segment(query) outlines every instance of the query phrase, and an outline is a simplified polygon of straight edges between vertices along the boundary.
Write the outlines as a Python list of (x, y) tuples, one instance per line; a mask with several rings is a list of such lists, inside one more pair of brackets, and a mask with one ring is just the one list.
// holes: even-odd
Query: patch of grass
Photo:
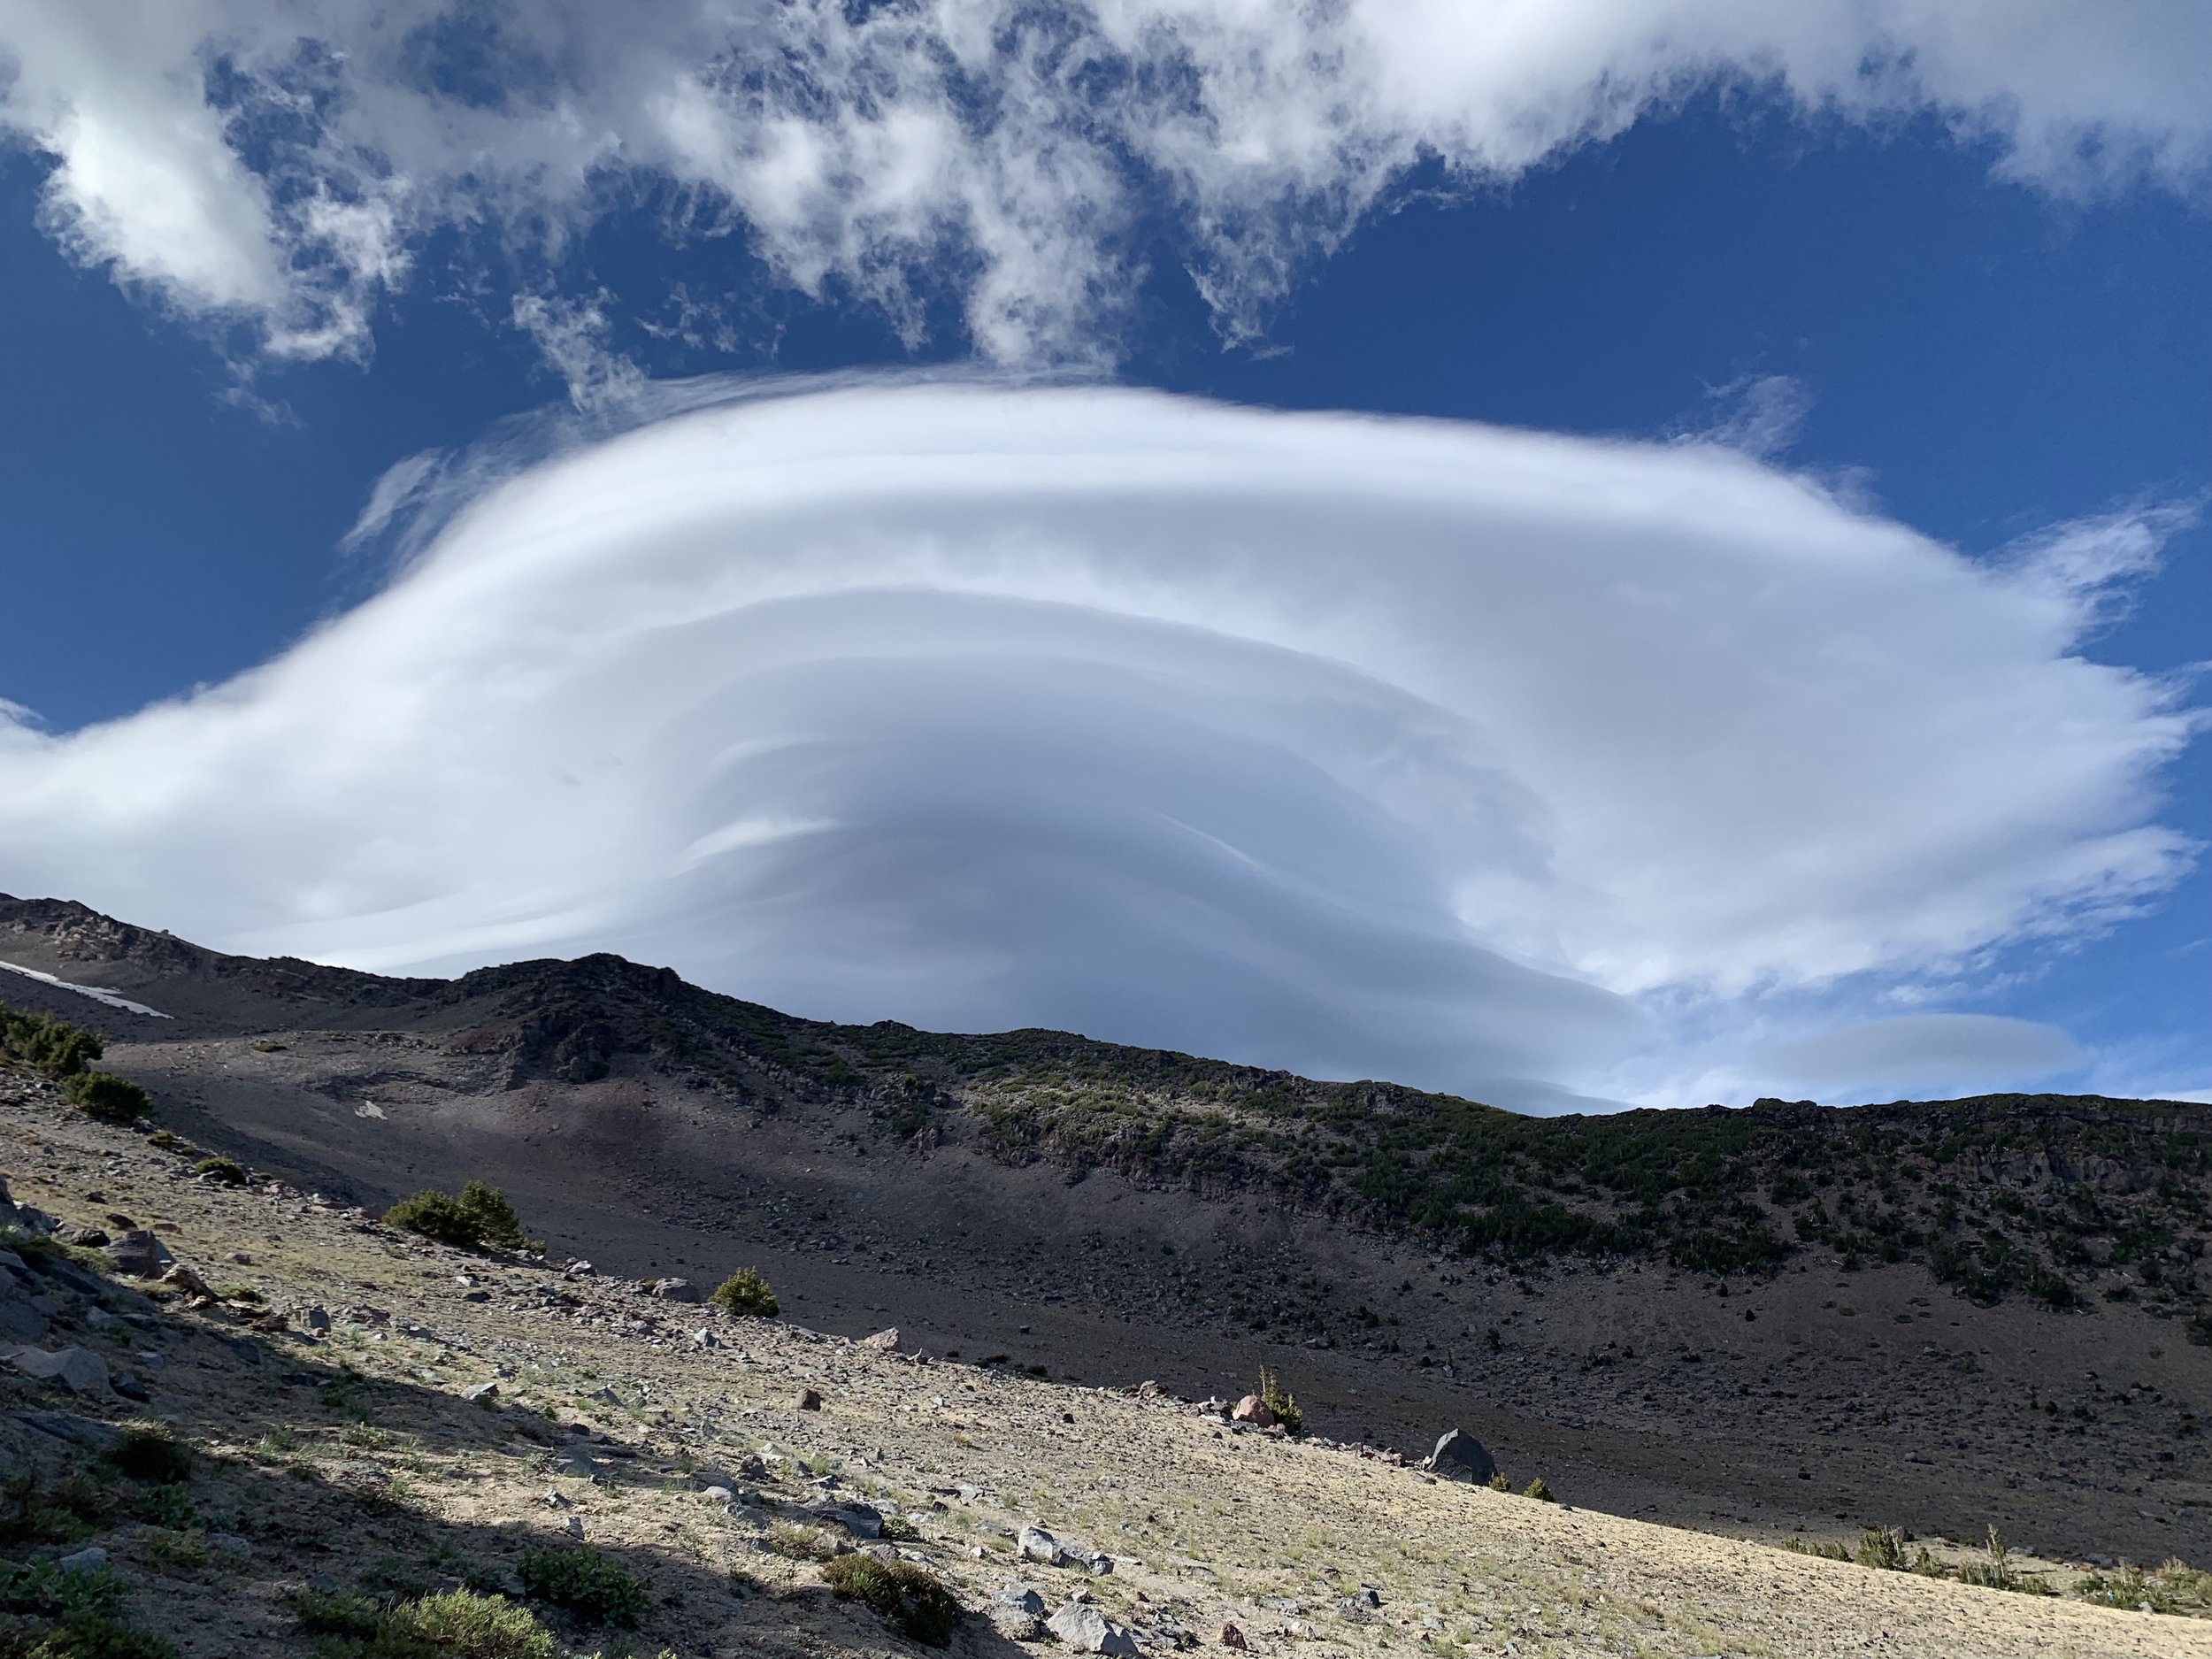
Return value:
[(731, 1273), (711, 1294), (709, 1300), (727, 1313), (735, 1316), (773, 1319), (780, 1317), (780, 1302), (765, 1278), (756, 1269), (748, 1265)]
[(192, 1166), (196, 1174), (211, 1177), (226, 1185), (235, 1187), (243, 1186), (248, 1180), (248, 1171), (233, 1159), (215, 1155), (200, 1160)]
[(787, 1522), (778, 1522), (770, 1528), (763, 1541), (769, 1551), (790, 1559), (819, 1563), (829, 1561), (836, 1555), (836, 1546), (826, 1533), (819, 1530)]
[(185, 1147), (186, 1143), (173, 1132), (165, 1128), (152, 1131), (147, 1137), (148, 1143), (161, 1150), (174, 1151)]
[(1792, 1538), (1785, 1540), (1782, 1547), (1788, 1551), (1818, 1559), (1849, 1561), (1853, 1559), (1853, 1552), (1842, 1543), (1823, 1540)]
[(824, 1578), (838, 1598), (862, 1601), (902, 1635), (932, 1647), (948, 1646), (962, 1615), (959, 1602), (949, 1588), (926, 1570), (913, 1563), (899, 1561), (885, 1562), (860, 1553), (834, 1559), (823, 1568)]
[(903, 1517), (891, 1516), (884, 1518), (881, 1525), (881, 1535), (887, 1540), (895, 1542), (918, 1542), (921, 1539), (919, 1529)]
[(526, 1592), (534, 1598), (566, 1609), (588, 1623), (633, 1627), (651, 1602), (644, 1585), (622, 1564), (588, 1545), (534, 1550), (524, 1556), (518, 1571)]
[(402, 1200), (385, 1213), (386, 1224), (456, 1248), (476, 1249), (488, 1245), (518, 1251), (541, 1250), (541, 1242), (526, 1238), (513, 1208), (503, 1193), (478, 1179), (470, 1179), (457, 1197), (429, 1188)]
[(51, 1560), (29, 1563), (0, 1562), (0, 1612), (50, 1618), (109, 1614), (120, 1602), (128, 1587), (112, 1568), (104, 1565), (88, 1571), (65, 1573)]
[(368, 1596), (350, 1592), (326, 1592), (307, 1589), (294, 1593), (287, 1601), (298, 1628), (304, 1633), (367, 1639), (375, 1637), (382, 1624), (384, 1609)]

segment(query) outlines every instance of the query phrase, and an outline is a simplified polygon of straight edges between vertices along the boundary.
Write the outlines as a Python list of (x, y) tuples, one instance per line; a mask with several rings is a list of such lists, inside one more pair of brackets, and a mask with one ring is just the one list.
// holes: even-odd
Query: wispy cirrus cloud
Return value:
[(1134, 274), (1152, 259), (1180, 261), (1231, 340), (1253, 337), (1307, 262), (1331, 250), (1417, 161), (1432, 157), (1464, 182), (1503, 180), (1718, 83), (1747, 87), (1813, 116), (1869, 123), (1927, 111), (1994, 152), (2004, 174), (2072, 196), (2144, 181), (2198, 194), (2212, 152), (2212, 12), (2186, 0), (2116, 6), (2077, 0), (941, 0), (859, 7), (837, 0), (685, 0), (635, 8), (572, 0), (0, 0), (0, 127), (49, 159), (44, 220), (70, 254), (180, 313), (244, 332), (253, 349), (291, 358), (366, 351), (381, 295), (430, 278), (419, 257), (431, 236), (458, 230), (511, 274), (521, 325), (574, 345), (573, 317), (592, 297), (549, 290), (563, 251), (603, 216), (653, 203), (672, 241), (742, 235), (733, 286), (757, 257), (775, 281), (872, 303), (917, 340), (933, 300), (955, 301), (976, 352), (1000, 364), (1110, 360)]
[(227, 946), (404, 969), (611, 948), (805, 1013), (970, 1029), (1041, 1024), (1343, 1075), (1386, 1075), (1540, 1107), (1586, 1094), (1667, 1100), (1703, 1085), (1706, 1055), (1763, 1051), (1787, 1076), (2016, 1075), (2071, 1055), (2062, 1035), (1951, 1017), (1866, 1023), (1901, 987), (1920, 995), (2004, 946), (2093, 933), (2165, 890), (2195, 850), (2159, 820), (2161, 774), (2200, 726), (2173, 687), (2078, 653), (2111, 579), (2139, 566), (2154, 515), (2076, 526), (2003, 568), (1982, 565), (1720, 445), (1573, 440), (1463, 425), (1240, 410), (1131, 390), (862, 380), (761, 398), (710, 384), (641, 390), (627, 431), (575, 447), (416, 459), (372, 502), (363, 534), (400, 535), (410, 554), (387, 589), (235, 682), (66, 736), (0, 718), (0, 863), (12, 879)]

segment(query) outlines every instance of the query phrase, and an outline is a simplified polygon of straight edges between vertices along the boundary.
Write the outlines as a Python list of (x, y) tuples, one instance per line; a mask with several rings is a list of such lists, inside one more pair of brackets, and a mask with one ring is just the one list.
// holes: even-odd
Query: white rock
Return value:
[(107, 1550), (96, 1545), (60, 1557), (55, 1564), (64, 1575), (94, 1571), (106, 1564), (109, 1559)]
[(1141, 1655), (1141, 1650), (1128, 1631), (1092, 1607), (1071, 1601), (1046, 1621), (1046, 1628), (1059, 1640), (1077, 1651), (1115, 1655)]

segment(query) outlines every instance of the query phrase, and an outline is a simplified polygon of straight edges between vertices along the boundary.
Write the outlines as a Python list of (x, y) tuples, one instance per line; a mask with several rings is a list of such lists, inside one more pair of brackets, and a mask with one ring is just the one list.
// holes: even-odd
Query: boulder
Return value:
[(175, 1259), (151, 1230), (136, 1229), (125, 1233), (101, 1251), (118, 1271), (142, 1279), (158, 1279), (175, 1264)]
[(73, 1346), (53, 1352), (29, 1347), (19, 1347), (0, 1352), (1, 1356), (25, 1375), (41, 1380), (58, 1380), (74, 1393), (107, 1393), (110, 1388), (110, 1373), (104, 1359), (80, 1347)]
[(1238, 1401), (1231, 1413), (1231, 1421), (1251, 1424), (1255, 1427), (1263, 1428), (1275, 1426), (1279, 1420), (1273, 1410), (1258, 1395), (1248, 1394)]
[(810, 1512), (819, 1523), (840, 1527), (855, 1537), (866, 1540), (881, 1539), (883, 1532), (883, 1516), (868, 1503), (845, 1502), (817, 1508)]
[(1111, 1556), (1058, 1540), (1046, 1529), (1033, 1525), (1024, 1525), (1016, 1538), (1018, 1558), (1053, 1566), (1100, 1573), (1111, 1572), (1113, 1564)]
[(1032, 1615), (1041, 1617), (1045, 1605), (1041, 1594), (1035, 1586), (1021, 1581), (1008, 1584), (997, 1595), (997, 1603)]
[(895, 1352), (899, 1348), (900, 1333), (897, 1328), (893, 1327), (877, 1333), (860, 1340), (856, 1346), (867, 1350), (881, 1353)]
[(1220, 1646), (1238, 1650), (1250, 1650), (1250, 1642), (1240, 1627), (1233, 1623), (1225, 1623), (1223, 1627), (1219, 1639)]
[(19, 1343), (36, 1343), (47, 1334), (47, 1317), (33, 1305), (33, 1296), (26, 1282), (9, 1273), (0, 1286), (0, 1340)]
[(694, 1282), (681, 1277), (668, 1277), (653, 1280), (651, 1294), (657, 1298), (687, 1303), (699, 1303), (702, 1300), (702, 1293)]
[(176, 1263), (161, 1274), (160, 1282), (182, 1293), (189, 1302), (210, 1302), (219, 1300), (214, 1291), (196, 1271), (186, 1265)]
[(96, 1454), (104, 1453), (122, 1440), (122, 1431), (99, 1420), (61, 1411), (30, 1411), (18, 1414), (18, 1420), (39, 1432), (74, 1444)]
[(811, 1388), (805, 1388), (801, 1390), (795, 1402), (797, 1409), (803, 1411), (820, 1411), (823, 1408), (823, 1399), (818, 1391)]
[(95, 1545), (59, 1557), (54, 1564), (63, 1575), (93, 1572), (106, 1565), (109, 1559), (108, 1551)]
[(1485, 1485), (1497, 1473), (1494, 1462), (1485, 1448), (1467, 1432), (1455, 1427), (1440, 1437), (1425, 1466), (1440, 1478)]
[(1007, 1641), (1018, 1643), (1034, 1643), (1041, 1640), (1048, 1635), (1045, 1622), (1039, 1614), (1011, 1606), (994, 1605), (988, 1611), (988, 1617), (995, 1632)]
[(1069, 1602), (1046, 1620), (1046, 1627), (1057, 1640), (1076, 1651), (1116, 1655), (1139, 1655), (1142, 1651), (1127, 1630), (1091, 1606), (1078, 1602)]
[(33, 1269), (46, 1283), (46, 1288), (58, 1286), (88, 1297), (97, 1297), (111, 1288), (109, 1282), (100, 1275), (74, 1261), (60, 1255), (37, 1257)]

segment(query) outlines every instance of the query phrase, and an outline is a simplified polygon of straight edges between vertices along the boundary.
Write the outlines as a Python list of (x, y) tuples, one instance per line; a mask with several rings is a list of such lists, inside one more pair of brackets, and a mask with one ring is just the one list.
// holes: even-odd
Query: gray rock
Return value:
[(883, 1517), (872, 1506), (856, 1502), (819, 1507), (811, 1511), (816, 1519), (825, 1524), (840, 1526), (856, 1537), (867, 1540), (880, 1539), (883, 1532)]
[(1497, 1471), (1493, 1457), (1480, 1443), (1460, 1429), (1453, 1428), (1439, 1439), (1425, 1466), (1440, 1478), (1479, 1484), (1486, 1484)]
[(95, 1571), (107, 1563), (109, 1558), (107, 1551), (103, 1548), (93, 1546), (59, 1557), (55, 1563), (59, 1571), (65, 1575)]
[(488, 1380), (472, 1386), (463, 1390), (463, 1399), (472, 1402), (485, 1402), (494, 1400), (500, 1393), (498, 1383)]
[(555, 1462), (553, 1471), (557, 1476), (595, 1482), (600, 1479), (601, 1468), (583, 1449), (572, 1448), (561, 1453)]
[(39, 1257), (32, 1270), (46, 1281), (45, 1289), (58, 1286), (87, 1297), (97, 1297), (110, 1287), (106, 1279), (76, 1262), (61, 1256)]
[(176, 1264), (175, 1259), (152, 1231), (146, 1229), (134, 1229), (125, 1233), (101, 1252), (120, 1271), (142, 1279), (158, 1279)]
[(73, 1346), (54, 1352), (25, 1346), (0, 1351), (0, 1356), (25, 1375), (39, 1380), (58, 1380), (74, 1393), (106, 1393), (110, 1387), (110, 1372), (104, 1359), (80, 1347)]
[(1041, 1617), (1046, 1604), (1038, 1587), (1025, 1581), (1015, 1581), (1006, 1586), (997, 1595), (998, 1604), (1017, 1609), (1026, 1613)]
[(17, 1343), (36, 1343), (47, 1334), (48, 1320), (33, 1303), (34, 1300), (22, 1280), (18, 1279), (11, 1286), (0, 1290), (0, 1341)]
[(81, 1447), (96, 1454), (104, 1452), (122, 1440), (122, 1432), (104, 1422), (67, 1412), (51, 1411), (31, 1411), (18, 1414), (18, 1420), (37, 1432)]
[(1036, 1613), (1009, 1606), (993, 1606), (988, 1612), (989, 1620), (995, 1632), (1006, 1640), (1021, 1643), (1033, 1643), (1044, 1640), (1048, 1633), (1044, 1619)]
[(1017, 1549), (1020, 1558), (1057, 1567), (1079, 1570), (1097, 1573), (1111, 1572), (1113, 1564), (1111, 1556), (1058, 1540), (1046, 1529), (1025, 1525), (1018, 1534)]
[(133, 1373), (127, 1371), (118, 1371), (111, 1377), (111, 1386), (117, 1395), (134, 1402), (143, 1402), (150, 1398), (149, 1391), (143, 1382)]
[(717, 1484), (705, 1486), (701, 1493), (702, 1497), (710, 1502), (727, 1507), (736, 1502), (736, 1494), (734, 1488), (722, 1485)]
[(315, 1333), (326, 1333), (332, 1329), (333, 1321), (327, 1310), (319, 1305), (311, 1305), (297, 1310), (296, 1318), (303, 1328)]
[(691, 1333), (689, 1340), (693, 1346), (703, 1348), (713, 1348), (722, 1346), (721, 1340), (710, 1328), (703, 1327)]
[(698, 1303), (702, 1299), (702, 1293), (694, 1282), (681, 1277), (669, 1277), (654, 1280), (651, 1293), (657, 1298), (687, 1303)]
[(227, 1532), (209, 1532), (201, 1540), (204, 1548), (211, 1555), (233, 1561), (250, 1560), (255, 1553), (253, 1544), (244, 1537)]
[(823, 1406), (823, 1399), (818, 1391), (811, 1388), (805, 1388), (801, 1390), (795, 1402), (797, 1409), (804, 1411), (819, 1411)]
[(1128, 1631), (1091, 1606), (1071, 1601), (1046, 1620), (1046, 1627), (1058, 1640), (1077, 1651), (1115, 1655), (1140, 1655), (1142, 1651)]

